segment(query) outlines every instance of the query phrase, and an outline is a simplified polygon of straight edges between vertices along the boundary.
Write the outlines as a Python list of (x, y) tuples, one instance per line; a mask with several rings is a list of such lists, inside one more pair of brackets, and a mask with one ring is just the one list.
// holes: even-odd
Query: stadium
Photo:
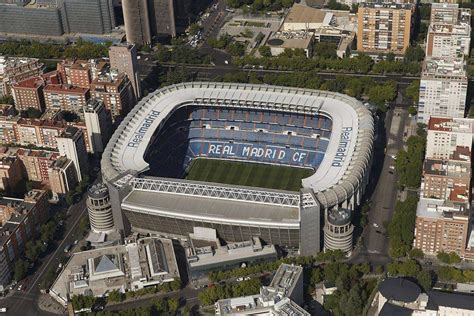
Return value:
[[(338, 93), (264, 85), (195, 82), (174, 85), (160, 89), (144, 98), (125, 118), (112, 136), (102, 157), (102, 175), (111, 192), (115, 225), (122, 230), (131, 225), (132, 230), (187, 237), (195, 227), (211, 227), (226, 241), (244, 241), (259, 236), (265, 243), (277, 245), (291, 252), (308, 255), (321, 251), (322, 224), (330, 212), (342, 209), (352, 211), (359, 203), (368, 179), (371, 162), (374, 124), (372, 116), (362, 103), (353, 98)], [(351, 252), (353, 238), (347, 239), (347, 219), (343, 227), (333, 226), (324, 230), (324, 235), (332, 234), (331, 238), (325, 238), (324, 247)], [(343, 241), (336, 237), (339, 233), (345, 236)]]

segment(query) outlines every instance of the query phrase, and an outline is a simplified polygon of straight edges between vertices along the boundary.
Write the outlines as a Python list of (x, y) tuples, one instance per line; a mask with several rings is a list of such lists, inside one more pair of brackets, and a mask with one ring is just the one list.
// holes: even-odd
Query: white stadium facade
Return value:
[[(342, 94), (329, 92), (276, 86), (227, 83), (195, 82), (174, 85), (157, 90), (141, 100), (120, 124), (108, 144), (101, 161), (103, 181), (108, 185), (113, 206), (115, 226), (120, 229), (156, 233), (169, 236), (186, 237), (198, 226), (214, 228), (222, 239), (230, 242), (248, 240), (253, 237), (259, 237), (266, 243), (277, 245), (293, 253), (312, 255), (320, 251), (323, 237), (325, 249), (340, 249), (349, 254), (352, 249), (352, 227), (345, 214), (350, 214), (359, 203), (367, 183), (371, 166), (374, 127), (373, 116), (360, 101)], [(316, 171), (311, 176), (302, 180), (302, 189), (297, 192), (184, 180), (177, 176), (194, 159), (203, 157), (310, 168)]]

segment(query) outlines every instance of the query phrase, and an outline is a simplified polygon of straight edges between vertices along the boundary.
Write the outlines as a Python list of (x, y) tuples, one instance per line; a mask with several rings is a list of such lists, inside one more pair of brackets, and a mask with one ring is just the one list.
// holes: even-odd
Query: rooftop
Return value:
[(395, 9), (399, 10), (402, 9), (406, 10), (410, 10), (414, 9), (414, 4), (410, 3), (403, 3), (385, 2), (378, 0), (379, 1), (371, 2), (364, 2), (360, 3), (360, 7), (365, 8), (370, 8), (391, 9)]
[(433, 76), (454, 77), (459, 77), (466, 78), (466, 65), (463, 59), (451, 59), (437, 58), (431, 57), (433, 58), (428, 58), (423, 62), (422, 78)]
[(122, 200), (122, 208), (126, 210), (131, 210), (138, 212), (153, 214), (162, 214), (165, 216), (174, 216), (178, 215), (181, 218), (186, 218), (203, 220), (207, 219), (216, 222), (228, 223), (244, 221), (250, 223), (261, 222), (271, 225), (279, 225), (283, 222), (291, 226), (299, 227), (299, 207), (283, 206), (249, 202), (241, 200), (228, 200), (188, 195), (184, 199), (182, 194), (175, 194), (134, 189)]
[(447, 201), (441, 199), (437, 199), (422, 197), (419, 201), (417, 207), (416, 215), (419, 217), (438, 219), (447, 218), (461, 218), (467, 220), (468, 212), (464, 203), (455, 204), (449, 200)]
[[(295, 285), (302, 287), (302, 282), (297, 282), (302, 280), (303, 267), (285, 264), (281, 264), (276, 273), (269, 287), (262, 286), (260, 290), (260, 294), (219, 300), (216, 307), (216, 314), (221, 315), (255, 315), (259, 314), (272, 315), (280, 315), (305, 316), (310, 314), (290, 300), (294, 296), (300, 296), (303, 288), (295, 289)], [(292, 293), (294, 289), (298, 293)]]
[(0, 245), (4, 245), (4, 244), (10, 237), (15, 231), (19, 225), (25, 218), (27, 214), (35, 205), (35, 203), (26, 202), (22, 199), (10, 198), (0, 198), (0, 205), (2, 206), (13, 207), (15, 210), (11, 215), (4, 225), (0, 227)]
[(85, 94), (87, 93), (89, 89), (85, 88), (78, 87), (66, 84), (48, 84), (44, 89), (45, 92), (49, 92), (53, 93), (55, 92), (59, 93), (72, 94)]
[(428, 131), (441, 131), (450, 132), (463, 133), (474, 134), (474, 119), (464, 118), (459, 118), (437, 117), (432, 116), (429, 121), (428, 126)]
[(218, 239), (214, 239), (214, 243), (208, 242), (206, 246), (199, 247), (199, 241), (193, 239), (193, 236), (191, 236), (192, 247), (186, 249), (187, 251), (187, 257), (190, 268), (198, 268), (213, 265), (220, 265), (227, 262), (237, 261), (242, 262), (257, 256), (261, 257), (273, 255), (277, 259), (277, 251), (273, 245), (269, 245), (263, 246), (259, 238), (256, 237), (251, 240), (242, 242), (230, 243), (226, 245), (222, 245)]
[(465, 310), (474, 311), (474, 296), (466, 294), (445, 292), (439, 291), (429, 291), (428, 294), (429, 298), (428, 302), (427, 309), (432, 310), (439, 310), (440, 306), (455, 308)]
[(271, 282), (269, 286), (286, 294), (286, 296), (290, 296), (295, 289), (296, 283), (301, 276), (303, 272), (303, 268), (300, 266), (285, 264), (281, 264)]
[[(100, 296), (113, 290), (136, 290), (148, 285), (156, 285), (179, 278), (179, 273), (172, 243), (170, 239), (161, 239), (150, 237), (132, 241), (122, 245), (106, 247), (74, 253), (51, 288), (50, 294), (62, 304), (66, 303), (68, 296), (83, 294), (88, 292), (96, 296)], [(157, 240), (164, 246), (160, 255), (169, 268), (158, 276), (150, 275), (147, 257), (148, 253), (144, 248)]]
[(313, 33), (303, 32), (275, 32), (277, 33), (272, 33), (266, 43), (268, 45), (271, 47), (277, 47), (293, 49), (307, 49), (312, 42), (313, 37)]
[(385, 278), (379, 285), (379, 291), (388, 301), (392, 300), (400, 302), (408, 303), (416, 301), (421, 293), (421, 290), (418, 285), (411, 281), (407, 279), (401, 278)]

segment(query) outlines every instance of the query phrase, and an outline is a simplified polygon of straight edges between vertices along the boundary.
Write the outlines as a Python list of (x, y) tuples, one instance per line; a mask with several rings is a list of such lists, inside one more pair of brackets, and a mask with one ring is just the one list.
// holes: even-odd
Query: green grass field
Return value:
[(187, 171), (186, 179), (191, 180), (240, 185), (283, 190), (298, 191), (301, 187), (301, 179), (306, 178), (315, 172), (309, 169), (251, 163), (225, 160), (205, 159), (200, 158), (193, 161)]

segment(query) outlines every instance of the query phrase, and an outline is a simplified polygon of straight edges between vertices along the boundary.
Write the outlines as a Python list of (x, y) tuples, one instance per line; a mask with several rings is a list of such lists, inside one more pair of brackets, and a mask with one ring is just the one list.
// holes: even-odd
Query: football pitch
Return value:
[(293, 191), (298, 191), (301, 187), (301, 179), (308, 177), (315, 172), (310, 169), (252, 163), (225, 160), (207, 159), (200, 158), (194, 160), (188, 168), (185, 179), (191, 180), (248, 186)]

